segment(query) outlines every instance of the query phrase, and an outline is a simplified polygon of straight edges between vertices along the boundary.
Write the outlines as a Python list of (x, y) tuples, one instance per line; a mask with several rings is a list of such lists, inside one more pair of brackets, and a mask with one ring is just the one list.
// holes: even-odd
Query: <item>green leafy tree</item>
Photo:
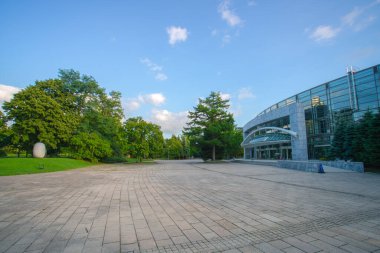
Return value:
[[(74, 99), (71, 104), (75, 108), (77, 117), (79, 118), (79, 123), (75, 134), (84, 133), (88, 135), (95, 134), (106, 143), (110, 143), (112, 152), (110, 156), (117, 157), (121, 157), (126, 150), (126, 142), (122, 137), (122, 120), (124, 116), (121, 101), (121, 92), (112, 91), (108, 96), (105, 92), (99, 85), (93, 77), (86, 75), (82, 75), (78, 72), (70, 69), (68, 70), (60, 70), (59, 75), (60, 79), (63, 83), (65, 91), (74, 95)], [(103, 159), (105, 156), (95, 156), (94, 159)]]
[(6, 156), (6, 152), (3, 150), (1, 149), (7, 146), (11, 145), (11, 131), (7, 125), (5, 115), (0, 110), (0, 157), (2, 156)]
[(169, 159), (179, 159), (183, 157), (183, 146), (180, 138), (174, 135), (172, 135), (171, 138), (167, 139), (165, 142), (166, 145), (165, 145), (168, 158)]
[(162, 133), (159, 126), (153, 124), (145, 121), (140, 117), (136, 117), (134, 118), (129, 118), (124, 124), (123, 129), (123, 134), (128, 146), (127, 150), (130, 155), (135, 158), (140, 162), (141, 162), (143, 158), (153, 157), (162, 153), (163, 141)]
[(152, 159), (160, 157), (163, 151), (164, 141), (163, 133), (162, 132), (160, 126), (147, 122), (147, 128), (146, 137), (149, 147), (149, 158), (153, 158)]
[[(122, 137), (122, 126), (123, 112), (121, 104), (121, 93), (113, 91), (109, 95), (101, 88), (93, 77), (81, 74), (73, 70), (59, 70), (59, 79), (51, 79), (43, 81), (39, 81), (16, 94), (12, 100), (3, 106), (8, 118), (12, 123), (12, 142), (19, 148), (31, 152), (34, 143), (39, 141), (44, 142), (47, 146), (49, 154), (59, 153), (62, 147), (68, 147), (74, 157), (78, 157), (84, 153), (83, 159), (99, 160), (109, 156), (118, 157), (125, 153), (126, 145), (125, 141)], [(111, 147), (111, 154), (104, 146), (99, 147), (105, 152), (85, 152), (79, 148), (92, 150), (98, 145), (100, 140)], [(82, 146), (78, 144), (78, 140), (82, 140), (86, 135), (96, 138), (92, 141), (88, 141)]]
[(13, 131), (12, 141), (15, 145), (19, 145), (23, 149), (31, 152), (32, 148), (35, 143), (40, 141), (45, 143), (50, 152), (59, 150), (62, 145), (67, 144), (78, 123), (78, 119), (73, 113), (70, 103), (73, 99), (73, 95), (63, 92), (63, 85), (61, 81), (57, 79), (50, 79), (45, 81), (37, 81), (34, 86), (29, 86), (15, 95), (10, 102), (5, 102), (3, 107), (8, 119), (12, 121), (12, 133)]
[(82, 159), (91, 161), (96, 162), (99, 160), (104, 159), (112, 155), (112, 150), (110, 142), (106, 140), (96, 132), (90, 132), (92, 133), (84, 132), (80, 132), (74, 136), (71, 140), (71, 147), (73, 151), (73, 156), (78, 159)]
[(231, 135), (234, 129), (234, 120), (232, 114), (227, 111), (229, 107), (229, 101), (222, 99), (219, 92), (213, 92), (205, 99), (199, 99), (198, 105), (194, 107), (194, 111), (189, 112), (189, 121), (184, 131), (185, 135), (187, 135), (192, 145), (195, 145), (200, 152), (203, 159), (205, 160), (210, 159), (214, 160), (222, 158), (226, 151), (229, 145), (231, 145), (229, 136)]
[(180, 138), (182, 146), (182, 158), (186, 159), (190, 158), (191, 151), (189, 138), (185, 135), (181, 135)]
[(242, 128), (237, 128), (235, 127), (229, 136), (229, 144), (226, 149), (226, 157), (228, 158), (232, 158), (243, 157), (244, 152), (242, 146), (241, 148), (241, 144), (243, 141), (243, 132)]

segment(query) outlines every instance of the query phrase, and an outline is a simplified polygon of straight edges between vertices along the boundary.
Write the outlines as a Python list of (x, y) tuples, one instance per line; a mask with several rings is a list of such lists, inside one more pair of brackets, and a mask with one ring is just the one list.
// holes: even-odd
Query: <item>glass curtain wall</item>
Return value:
[[(320, 159), (327, 158), (333, 136), (335, 125), (340, 120), (351, 122), (358, 120), (368, 111), (375, 113), (379, 112), (380, 104), (380, 64), (366, 69), (357, 71), (349, 71), (345, 76), (318, 86), (286, 99), (270, 107), (258, 115), (261, 115), (296, 102), (304, 105), (307, 134), (309, 159)], [(289, 124), (289, 118), (285, 117), (269, 122), (267, 122), (255, 127), (272, 126), (276, 126), (290, 129)]]

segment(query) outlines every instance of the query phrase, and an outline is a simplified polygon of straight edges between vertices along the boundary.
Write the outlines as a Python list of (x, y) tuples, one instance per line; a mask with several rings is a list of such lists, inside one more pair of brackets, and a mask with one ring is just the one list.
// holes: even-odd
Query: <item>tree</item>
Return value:
[(148, 157), (152, 159), (160, 157), (163, 151), (164, 139), (160, 126), (147, 122), (146, 129), (147, 127), (146, 135), (146, 139), (148, 143), (149, 147), (149, 153)]
[(4, 110), (7, 114), (7, 118), (13, 122), (12, 127), (13, 134), (12, 138), (12, 142), (30, 153), (34, 144), (39, 141), (45, 143), (49, 151), (59, 150), (61, 146), (68, 142), (78, 123), (78, 119), (73, 113), (70, 103), (73, 99), (73, 95), (63, 92), (63, 85), (61, 81), (57, 79), (50, 79), (45, 81), (37, 81), (34, 86), (29, 86), (15, 95), (10, 102), (5, 102), (3, 106)]
[(243, 157), (244, 152), (241, 146), (241, 144), (243, 141), (243, 132), (242, 128), (234, 128), (234, 129), (229, 137), (229, 141), (230, 145), (227, 146), (226, 151), (226, 157), (230, 158), (232, 157), (234, 158), (239, 157)]
[(380, 168), (380, 113), (379, 111), (372, 119), (368, 133), (368, 144), (367, 144), (369, 149), (367, 154), (369, 155), (369, 162), (367, 162), (373, 166)]
[(189, 138), (185, 135), (181, 135), (180, 138), (182, 146), (182, 158), (187, 159), (185, 158), (190, 158), (190, 153), (191, 151)]
[(161, 153), (162, 148), (163, 144), (163, 140), (162, 133), (160, 129), (157, 125), (144, 121), (141, 117), (137, 117), (133, 118), (129, 118), (124, 124), (123, 129), (123, 134), (128, 146), (127, 151), (131, 156), (136, 158), (138, 162), (141, 162), (143, 158), (154, 157)]
[(74, 152), (73, 153), (74, 158), (88, 160), (93, 162), (110, 157), (112, 154), (112, 150), (110, 142), (109, 142), (103, 138), (98, 133), (94, 132), (89, 133), (87, 132), (81, 132), (73, 136), (71, 140), (71, 148)]
[(344, 150), (345, 130), (345, 124), (343, 120), (338, 120), (336, 125), (333, 137), (332, 144), (330, 150), (330, 157), (333, 159), (337, 158), (341, 159), (343, 158)]
[[(99, 85), (93, 77), (86, 75), (82, 75), (78, 72), (70, 69), (68, 70), (59, 70), (59, 75), (60, 79), (63, 83), (64, 91), (75, 96), (71, 104), (75, 109), (76, 115), (79, 119), (79, 123), (76, 132), (76, 136), (95, 135), (105, 143), (109, 143), (112, 151), (108, 156), (120, 157), (125, 153), (126, 147), (126, 142), (122, 138), (122, 120), (124, 116), (121, 101), (121, 92), (112, 91), (108, 96), (104, 89), (99, 86)], [(94, 159), (104, 159), (105, 157), (95, 155)], [(76, 150), (77, 146), (73, 148)]]
[(0, 157), (2, 156), (6, 156), (6, 155), (5, 151), (2, 151), (1, 149), (11, 144), (11, 131), (7, 125), (5, 115), (0, 110)]
[[(51, 79), (43, 81), (39, 81), (16, 94), (10, 102), (5, 102), (3, 108), (7, 114), (7, 118), (12, 122), (12, 141), (19, 148), (31, 152), (34, 143), (40, 141), (45, 143), (49, 154), (59, 154), (62, 147), (67, 147), (74, 157), (86, 159), (105, 159), (104, 155), (116, 157), (122, 156), (126, 149), (125, 142), (122, 138), (122, 120), (124, 116), (121, 104), (121, 93), (112, 91), (109, 95), (101, 88), (93, 77), (81, 74), (73, 70), (59, 70), (59, 79)], [(107, 151), (101, 153), (95, 152), (87, 153), (79, 150), (87, 148), (92, 149), (91, 145), (98, 145), (100, 141), (110, 145), (111, 153)], [(88, 140), (84, 146), (78, 145), (78, 140), (84, 140), (85, 136), (96, 138), (92, 142)], [(79, 154), (86, 154), (82, 157), (78, 157)], [(100, 149), (108, 149), (101, 146)]]
[(174, 135), (172, 135), (171, 138), (165, 140), (165, 144), (166, 152), (168, 159), (179, 159), (183, 157), (183, 146), (180, 137), (178, 137)]
[(380, 167), (380, 112), (374, 115), (368, 110), (359, 121), (354, 122), (351, 120), (345, 120), (339, 119), (335, 128), (334, 135), (330, 151), (330, 158), (335, 159), (337, 158), (347, 160), (351, 160), (363, 162), (367, 166), (371, 166)]
[(189, 121), (185, 129), (184, 133), (188, 136), (190, 141), (193, 145), (197, 146), (200, 151), (201, 155), (204, 160), (210, 159), (214, 160), (222, 158), (225, 153), (227, 147), (231, 144), (229, 137), (232, 133), (234, 129), (234, 120), (232, 114), (227, 111), (229, 107), (229, 101), (222, 99), (219, 92), (213, 92), (205, 99), (199, 99), (198, 105), (194, 107), (194, 111), (189, 112)]

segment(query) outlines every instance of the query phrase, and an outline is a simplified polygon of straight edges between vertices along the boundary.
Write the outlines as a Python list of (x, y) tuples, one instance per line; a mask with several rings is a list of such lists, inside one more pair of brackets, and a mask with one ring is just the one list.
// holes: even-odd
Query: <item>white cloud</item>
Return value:
[(229, 25), (233, 27), (238, 25), (242, 23), (242, 21), (240, 17), (233, 12), (230, 8), (230, 0), (223, 0), (218, 7), (218, 11), (221, 15), (221, 18), (227, 22), (228, 24)]
[(169, 36), (169, 44), (173, 45), (177, 43), (178, 42), (183, 42), (187, 40), (188, 36), (188, 32), (186, 28), (172, 26), (167, 28), (167, 32)]
[(156, 80), (163, 81), (167, 80), (169, 78), (163, 73), (160, 72), (156, 74), (155, 77)]
[(255, 98), (255, 95), (252, 93), (251, 88), (247, 87), (245, 87), (238, 90), (238, 100), (248, 99), (253, 98)]
[(164, 81), (168, 79), (167, 75), (163, 72), (163, 67), (155, 63), (148, 58), (142, 58), (144, 59), (140, 59), (140, 62), (148, 67), (150, 71), (154, 74), (155, 79), (159, 81)]
[(126, 110), (129, 111), (134, 111), (140, 108), (141, 104), (137, 99), (128, 99), (125, 105)]
[(221, 96), (222, 100), (230, 100), (231, 99), (231, 95), (227, 93), (220, 93), (220, 98)]
[(12, 99), (14, 94), (15, 94), (22, 90), (21, 89), (13, 86), (4, 85), (0, 84), (0, 103), (4, 102), (4, 101), (8, 102)]
[(154, 106), (160, 106), (165, 103), (166, 99), (164, 95), (161, 93), (153, 93), (149, 94), (139, 95), (138, 97), (132, 98), (128, 98), (125, 103), (125, 109), (128, 111), (135, 111), (139, 109), (143, 104), (150, 104)]
[(147, 103), (151, 104), (155, 106), (159, 106), (165, 103), (166, 98), (165, 97), (162, 93), (151, 93), (153, 94), (140, 95), (138, 98), (139, 101), (143, 103)]
[(168, 135), (174, 134), (176, 135), (180, 133), (186, 125), (188, 119), (187, 117), (188, 113), (187, 111), (183, 112), (171, 112), (167, 110), (161, 110), (153, 109), (152, 112), (152, 117), (151, 121), (156, 124), (160, 126), (161, 126), (161, 130), (166, 134), (170, 134)]
[(316, 28), (310, 36), (310, 38), (311, 38), (318, 42), (321, 41), (325, 41), (333, 38), (339, 33), (340, 29), (341, 28), (333, 28), (332, 26), (328, 26), (322, 25)]
[(342, 20), (343, 24), (351, 26), (355, 23), (356, 19), (363, 13), (364, 9), (362, 8), (355, 7), (353, 10), (344, 16), (343, 16)]
[(350, 28), (357, 32), (362, 30), (369, 26), (377, 17), (367, 12), (374, 9), (373, 7), (380, 4), (380, 0), (376, 0), (364, 6), (355, 7), (349, 12), (341, 18), (341, 23), (339, 27), (335, 28), (329, 25), (323, 25), (319, 26), (314, 30), (310, 36), (310, 38), (318, 42), (321, 41), (325, 41), (335, 37), (340, 31)]
[(360, 31), (362, 30), (371, 24), (376, 18), (375, 16), (371, 15), (365, 15), (365, 12), (371, 7), (377, 4), (379, 4), (380, 3), (376, 1), (369, 5), (362, 7), (356, 7), (350, 12), (344, 16), (342, 18), (342, 22), (344, 26), (348, 26), (353, 28), (355, 32), (356, 31)]

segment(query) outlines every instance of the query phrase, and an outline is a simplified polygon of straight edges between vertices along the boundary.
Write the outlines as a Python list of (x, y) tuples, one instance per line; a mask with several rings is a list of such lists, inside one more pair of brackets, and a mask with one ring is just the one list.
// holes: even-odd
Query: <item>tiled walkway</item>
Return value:
[(345, 172), (332, 172), (324, 174), (308, 173), (263, 166), (229, 163), (205, 164), (197, 161), (161, 161), (152, 165), (109, 165), (62, 172), (0, 178), (0, 252), (194, 252), (380, 252), (380, 175)]

